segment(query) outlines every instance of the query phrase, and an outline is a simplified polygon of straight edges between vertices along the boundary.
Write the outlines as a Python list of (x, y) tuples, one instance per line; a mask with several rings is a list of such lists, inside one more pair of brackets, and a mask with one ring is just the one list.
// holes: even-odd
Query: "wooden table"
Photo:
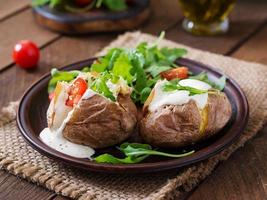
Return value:
[[(7, 105), (9, 101), (19, 99), (26, 88), (33, 82), (37, 80), (40, 76), (49, 71), (52, 67), (59, 66), (78, 61), (89, 57), (106, 45), (112, 40), (116, 38), (117, 34), (98, 34), (79, 37), (69, 37), (50, 32), (41, 28), (34, 22), (29, 4), (29, 0), (19, 0), (5, 1), (1, 0), (0, 5), (0, 81), (1, 88), (0, 107)], [(267, 0), (239, 0), (231, 16), (231, 28), (228, 34), (215, 37), (195, 37), (184, 32), (181, 27), (182, 15), (176, 0), (152, 0), (152, 17), (140, 29), (145, 32), (157, 35), (162, 30), (166, 30), (166, 37), (170, 39), (193, 47), (250, 61), (254, 61), (267, 64)], [(259, 133), (257, 137), (249, 142), (215, 170), (212, 175), (205, 180), (199, 187), (188, 196), (189, 200), (206, 199), (236, 199), (240, 200), (261, 199), (267, 199), (267, 128)], [(19, 199), (36, 199), (40, 200), (47, 199), (66, 199), (45, 189), (18, 178), (3, 171), (0, 171), (0, 199), (10, 200)], [(28, 72), (15, 66), (11, 58), (11, 53), (13, 45), (21, 39), (30, 39), (37, 43), (41, 49), (41, 59), (38, 69)]]

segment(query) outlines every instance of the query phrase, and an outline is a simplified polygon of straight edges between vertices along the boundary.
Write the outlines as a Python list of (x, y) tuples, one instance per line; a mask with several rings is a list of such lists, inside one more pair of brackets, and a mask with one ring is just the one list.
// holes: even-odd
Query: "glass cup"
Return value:
[(224, 33), (228, 31), (229, 27), (229, 21), (228, 16), (234, 5), (237, 0), (178, 0), (180, 4), (185, 17), (182, 24), (184, 29), (189, 32), (198, 35), (214, 35)]

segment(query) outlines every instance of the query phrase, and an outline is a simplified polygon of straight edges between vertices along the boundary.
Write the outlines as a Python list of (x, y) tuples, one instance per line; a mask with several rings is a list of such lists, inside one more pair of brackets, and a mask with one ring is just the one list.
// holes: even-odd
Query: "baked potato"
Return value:
[[(173, 148), (191, 145), (201, 140), (203, 140), (215, 134), (225, 126), (231, 117), (232, 110), (231, 105), (225, 93), (214, 89), (206, 83), (196, 80), (184, 79), (178, 83), (183, 86), (179, 90), (168, 92), (164, 92), (162, 88), (167, 81), (159, 81), (155, 86), (145, 104), (143, 110), (143, 117), (140, 123), (140, 133), (143, 139), (148, 143), (158, 147), (169, 147)], [(186, 89), (190, 89), (203, 92), (200, 94), (190, 95)], [(165, 97), (168, 100), (164, 100)]]
[(48, 127), (52, 130), (61, 131), (64, 138), (74, 143), (86, 145), (96, 149), (111, 146), (120, 143), (129, 137), (135, 128), (137, 120), (137, 110), (135, 105), (130, 98), (131, 90), (128, 86), (121, 81), (113, 85), (112, 89), (115, 99), (112, 100), (90, 88), (91, 83), (93, 85), (90, 81), (86, 82), (86, 87), (89, 86), (84, 91), (82, 95), (79, 96), (79, 101), (75, 100), (79, 94), (74, 93), (77, 96), (73, 96), (74, 92), (71, 91), (80, 91), (82, 86), (77, 87), (77, 79), (81, 82), (87, 80), (83, 74), (81, 81), (81, 76), (73, 81), (69, 84), (62, 82), (58, 82), (55, 91), (55, 96), (51, 102), (47, 113)]

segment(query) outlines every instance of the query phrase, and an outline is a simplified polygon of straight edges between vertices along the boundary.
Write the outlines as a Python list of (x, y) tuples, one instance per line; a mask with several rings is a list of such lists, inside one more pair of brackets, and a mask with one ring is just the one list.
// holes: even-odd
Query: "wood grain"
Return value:
[(25, 11), (17, 14), (17, 15), (2, 22), (0, 22), (0, 59), (0, 70), (13, 63), (11, 56), (12, 50), (14, 45), (19, 41), (25, 39), (29, 39), (33, 41), (40, 47), (48, 43), (58, 37), (58, 34), (53, 33), (43, 29), (36, 24), (33, 19), (32, 14), (30, 9)]
[(254, 62), (261, 62), (259, 63), (267, 64), (267, 56), (266, 52), (267, 48), (267, 20), (264, 26), (263, 26), (261, 31), (257, 34), (250, 40), (248, 41), (235, 52), (234, 52), (233, 56), (237, 58), (243, 59)]
[(55, 195), (40, 187), (39, 186), (30, 184), (26, 181), (18, 178), (5, 172), (6, 171), (0, 171), (0, 186), (1, 184), (0, 191), (0, 198), (1, 200), (14, 199), (24, 200), (29, 199), (34, 199), (43, 200), (52, 199)]
[(0, 21), (1, 21), (29, 7), (30, 1), (31, 0), (15, 0), (3, 1), (4, 0), (0, 1)]

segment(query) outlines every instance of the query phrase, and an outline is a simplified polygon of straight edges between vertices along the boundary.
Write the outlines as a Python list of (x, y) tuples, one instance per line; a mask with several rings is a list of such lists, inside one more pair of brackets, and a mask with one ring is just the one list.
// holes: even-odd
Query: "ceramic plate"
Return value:
[[(204, 160), (219, 153), (221, 151), (226, 148), (237, 139), (244, 130), (248, 120), (249, 112), (247, 100), (243, 92), (236, 82), (230, 78), (227, 79), (227, 83), (224, 91), (228, 97), (231, 103), (233, 112), (229, 122), (219, 133), (207, 140), (198, 144), (181, 149), (171, 150), (163, 149), (161, 150), (179, 153), (182, 150), (190, 150), (195, 149), (195, 153), (187, 157), (177, 159), (153, 156), (151, 156), (143, 162), (138, 164), (102, 164), (96, 163), (87, 159), (81, 159), (72, 157), (61, 153), (49, 147), (42, 142), (39, 137), (39, 134), (43, 128), (47, 127), (46, 117), (46, 113), (49, 103), (47, 91), (48, 80), (51, 78), (49, 73), (34, 84), (26, 91), (21, 100), (18, 111), (17, 120), (19, 130), (26, 141), (34, 148), (42, 154), (56, 160), (64, 162), (69, 165), (91, 171), (94, 171), (110, 173), (141, 173), (168, 170), (178, 170), (182, 167)], [(194, 74), (206, 71), (211, 79), (217, 79), (222, 76), (222, 73), (209, 66), (187, 59), (182, 58), (176, 61), (178, 65), (187, 66)], [(86, 60), (63, 67), (62, 70), (78, 70), (86, 66), (91, 65), (95, 58)], [(115, 147), (95, 151), (96, 155), (104, 153), (111, 153), (116, 156), (118, 153)]]

